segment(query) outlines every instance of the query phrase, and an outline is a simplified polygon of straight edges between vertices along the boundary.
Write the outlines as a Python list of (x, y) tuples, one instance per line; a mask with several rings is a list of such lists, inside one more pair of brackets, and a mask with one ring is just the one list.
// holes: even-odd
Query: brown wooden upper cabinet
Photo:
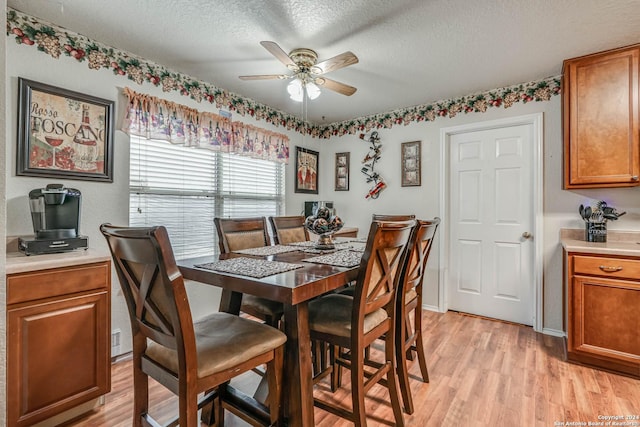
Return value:
[(563, 105), (564, 161), (564, 189), (608, 187), (627, 187), (640, 185), (639, 80), (640, 44), (626, 47), (566, 60), (563, 64)]

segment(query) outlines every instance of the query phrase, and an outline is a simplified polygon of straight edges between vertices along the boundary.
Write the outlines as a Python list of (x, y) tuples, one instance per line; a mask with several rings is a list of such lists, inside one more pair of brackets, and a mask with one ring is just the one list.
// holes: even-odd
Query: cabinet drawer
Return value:
[(591, 256), (574, 256), (574, 274), (595, 275), (600, 276), (622, 278), (634, 280), (640, 280), (640, 260), (625, 259)]
[(91, 290), (107, 288), (110, 284), (110, 262), (105, 262), (46, 270), (14, 274), (7, 276), (7, 305), (47, 298)]

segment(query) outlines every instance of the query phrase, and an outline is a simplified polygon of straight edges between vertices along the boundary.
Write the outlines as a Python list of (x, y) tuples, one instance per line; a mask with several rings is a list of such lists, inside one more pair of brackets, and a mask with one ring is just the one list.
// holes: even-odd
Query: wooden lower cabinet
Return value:
[(568, 360), (640, 377), (640, 317), (637, 310), (640, 305), (640, 258), (624, 258), (570, 253), (568, 257), (569, 277), (568, 299), (567, 356)]
[(7, 402), (9, 426), (28, 426), (44, 420), (108, 393), (110, 389), (110, 262), (97, 263), (9, 275), (7, 279)]

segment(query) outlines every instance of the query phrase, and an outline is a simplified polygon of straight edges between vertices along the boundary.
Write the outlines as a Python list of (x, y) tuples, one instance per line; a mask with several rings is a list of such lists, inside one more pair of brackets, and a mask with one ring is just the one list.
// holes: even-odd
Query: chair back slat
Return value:
[(103, 224), (100, 228), (108, 243), (120, 283), (128, 308), (134, 334), (139, 333), (165, 347), (176, 350), (184, 355), (185, 340), (191, 340), (195, 348), (191, 315), (182, 276), (177, 268), (166, 229), (162, 227), (119, 227)]
[(233, 218), (221, 218), (217, 217), (213, 219), (217, 230), (219, 247), (221, 253), (228, 253), (239, 250), (265, 246), (269, 246), (270, 242), (268, 234), (267, 223), (265, 217)]
[(411, 240), (411, 248), (406, 263), (401, 282), (404, 292), (408, 292), (421, 285), (425, 273), (426, 265), (436, 232), (441, 219), (437, 217), (430, 221), (417, 220), (417, 225)]
[(377, 221), (372, 222), (361, 264), (354, 295), (354, 306), (358, 308), (353, 313), (353, 320), (362, 323), (363, 316), (383, 307), (391, 317), (393, 313), (396, 289), (402, 267), (407, 255), (407, 247), (415, 222), (414, 220), (389, 222)]

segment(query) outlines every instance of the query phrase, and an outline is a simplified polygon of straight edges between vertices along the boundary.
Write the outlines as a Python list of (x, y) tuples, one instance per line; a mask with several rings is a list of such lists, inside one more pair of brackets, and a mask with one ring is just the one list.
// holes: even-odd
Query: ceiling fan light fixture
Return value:
[(321, 92), (320, 88), (316, 84), (312, 82), (305, 82), (302, 80), (297, 78), (288, 83), (287, 90), (291, 99), (297, 102), (302, 102), (304, 97), (305, 91), (309, 100), (314, 100), (320, 96)]
[(303, 86), (302, 81), (298, 79), (294, 79), (288, 84), (287, 89), (291, 99), (297, 102), (302, 102), (304, 94), (304, 90)]
[(308, 82), (305, 87), (306, 89), (307, 95), (310, 100), (314, 100), (319, 97), (321, 92), (319, 88), (315, 83), (311, 82)]

